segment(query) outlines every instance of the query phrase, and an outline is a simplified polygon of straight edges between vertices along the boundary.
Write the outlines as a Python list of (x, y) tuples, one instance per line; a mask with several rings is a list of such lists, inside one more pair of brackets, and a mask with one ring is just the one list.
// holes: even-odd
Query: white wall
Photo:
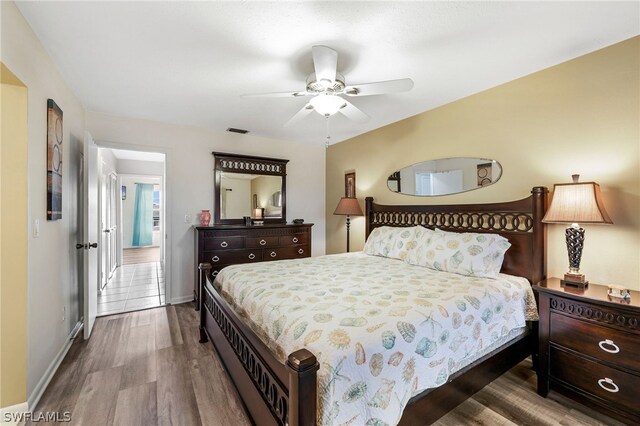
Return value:
[[(135, 201), (136, 191), (136, 183), (140, 183), (161, 184), (161, 178), (145, 177), (141, 176), (121, 175), (121, 185), (126, 186), (127, 190), (127, 195), (126, 200), (121, 200), (122, 212), (122, 248), (132, 248), (133, 226), (133, 221)], [(159, 231), (153, 231), (153, 246), (159, 246), (160, 240), (161, 230)]]
[[(78, 254), (74, 244), (80, 240), (78, 233), (77, 181), (84, 128), (84, 108), (65, 83), (45, 50), (18, 10), (13, 2), (2, 1), (1, 6), (1, 61), (28, 87), (28, 196), (29, 200), (28, 283), (28, 313), (27, 324), (28, 340), (27, 393), (32, 401), (38, 384), (60, 351), (68, 341), (69, 334), (81, 316), (82, 291), (78, 275), (79, 271)], [(52, 98), (63, 111), (63, 211), (61, 220), (46, 221), (46, 164), (47, 98)], [(40, 221), (40, 238), (33, 238), (33, 223), (36, 219)]]
[[(142, 150), (166, 152), (166, 176), (168, 219), (170, 223), (171, 268), (172, 302), (191, 299), (194, 276), (193, 225), (197, 223), (199, 212), (203, 209), (213, 210), (213, 157), (210, 152), (215, 151), (289, 159), (287, 183), (287, 219), (304, 218), (306, 222), (313, 223), (312, 255), (325, 254), (325, 221), (324, 217), (325, 203), (325, 148), (320, 134), (317, 144), (303, 144), (294, 142), (273, 140), (246, 135), (241, 135), (220, 131), (112, 116), (93, 112), (86, 112), (87, 128), (98, 142), (107, 143), (113, 148), (130, 149), (137, 147)], [(184, 214), (191, 214), (192, 223), (185, 223)]]
[(151, 175), (156, 176), (164, 176), (164, 162), (151, 161), (129, 160), (117, 159), (117, 172), (120, 174)]
[(222, 199), (221, 206), (221, 218), (226, 219), (233, 219), (242, 218), (245, 216), (252, 216), (252, 212), (251, 179), (237, 179), (226, 176), (221, 180), (221, 195)]

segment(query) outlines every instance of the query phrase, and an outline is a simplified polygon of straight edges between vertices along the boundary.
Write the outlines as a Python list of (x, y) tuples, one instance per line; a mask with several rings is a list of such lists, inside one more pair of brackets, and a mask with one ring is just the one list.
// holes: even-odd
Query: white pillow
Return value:
[(418, 265), (424, 266), (437, 270), (455, 273), (467, 276), (496, 278), (500, 271), (504, 258), (504, 254), (511, 245), (506, 238), (493, 234), (471, 233), (461, 233), (449, 232), (436, 229), (425, 248), (425, 252), (415, 256), (411, 255), (409, 259), (416, 259)]
[(382, 226), (374, 229), (369, 236), (363, 250), (365, 254), (392, 258), (404, 260), (406, 258), (408, 250), (412, 249), (416, 244), (415, 239), (416, 227), (398, 227)]

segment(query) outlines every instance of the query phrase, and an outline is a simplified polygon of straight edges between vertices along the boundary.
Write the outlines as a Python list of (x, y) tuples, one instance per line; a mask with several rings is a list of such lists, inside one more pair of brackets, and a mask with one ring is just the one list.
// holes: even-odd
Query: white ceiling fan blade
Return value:
[(369, 120), (370, 117), (352, 104), (348, 101), (344, 100), (345, 105), (338, 111), (348, 118), (356, 122), (363, 123)]
[(284, 127), (290, 127), (294, 125), (300, 121), (308, 115), (314, 110), (312, 105), (310, 104), (306, 104), (302, 109), (298, 111), (295, 115), (284, 124)]
[(298, 97), (309, 96), (313, 94), (305, 91), (298, 92), (277, 92), (273, 93), (251, 94), (244, 94), (240, 96), (244, 98), (257, 97)]
[(338, 55), (336, 51), (328, 47), (319, 45), (312, 47), (312, 53), (315, 71), (316, 79), (319, 83), (324, 80), (332, 83), (335, 81), (337, 69), (337, 59)]
[(369, 83), (350, 86), (346, 87), (344, 93), (350, 96), (363, 96), (376, 95), (408, 91), (412, 89), (414, 85), (413, 81), (409, 78), (402, 79)]

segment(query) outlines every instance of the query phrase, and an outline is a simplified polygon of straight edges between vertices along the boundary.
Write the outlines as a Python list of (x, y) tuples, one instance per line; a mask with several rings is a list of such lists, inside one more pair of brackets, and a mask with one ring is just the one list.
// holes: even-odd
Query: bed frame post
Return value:
[(365, 240), (367, 239), (371, 231), (370, 226), (371, 221), (372, 223), (373, 217), (373, 197), (366, 197), (365, 200)]
[(206, 343), (208, 339), (204, 326), (205, 322), (205, 316), (206, 314), (204, 304), (204, 289), (207, 278), (212, 267), (211, 263), (200, 263), (198, 267), (200, 276), (199, 279), (199, 292), (198, 305), (197, 309), (199, 309), (200, 313), (200, 323), (199, 328), (200, 338), (199, 343)]
[[(534, 223), (533, 246), (533, 253), (546, 253), (546, 224), (541, 223), (547, 208), (547, 199), (548, 189), (545, 187), (534, 187), (531, 192), (532, 194), (532, 214)], [(531, 284), (536, 284), (546, 277), (546, 256), (533, 256), (534, 262), (532, 273), (531, 280)]]
[(305, 349), (301, 349), (292, 353), (288, 357), (287, 366), (289, 370), (289, 405), (288, 422), (289, 426), (316, 426), (317, 401), (317, 372), (319, 368), (319, 364), (315, 356), (309, 351)]

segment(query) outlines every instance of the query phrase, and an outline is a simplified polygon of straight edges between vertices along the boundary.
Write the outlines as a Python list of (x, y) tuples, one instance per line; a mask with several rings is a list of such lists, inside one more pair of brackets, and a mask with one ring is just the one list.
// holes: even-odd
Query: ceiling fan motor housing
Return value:
[(308, 92), (317, 93), (323, 93), (327, 92), (332, 93), (342, 93), (344, 90), (346, 85), (344, 76), (340, 73), (336, 73), (336, 77), (334, 81), (322, 80), (318, 81), (315, 73), (311, 73), (308, 77), (306, 81), (307, 84), (306, 89)]

